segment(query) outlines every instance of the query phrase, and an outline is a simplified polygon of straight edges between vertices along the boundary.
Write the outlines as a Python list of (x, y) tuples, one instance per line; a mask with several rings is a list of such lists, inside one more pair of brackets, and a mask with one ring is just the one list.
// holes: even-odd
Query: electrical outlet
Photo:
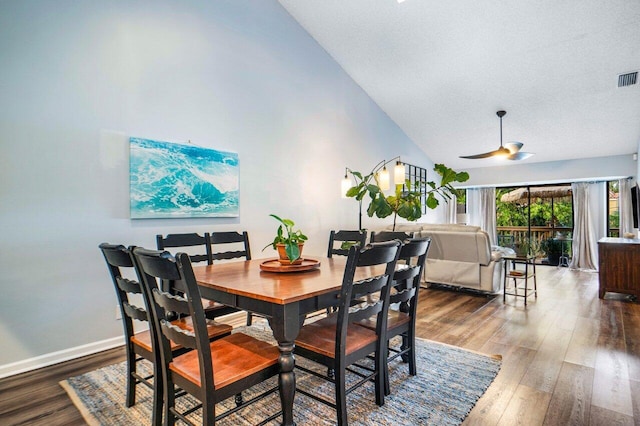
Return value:
[(117, 304), (116, 307), (116, 311), (115, 318), (116, 320), (120, 320), (122, 319), (121, 310), (119, 306)]

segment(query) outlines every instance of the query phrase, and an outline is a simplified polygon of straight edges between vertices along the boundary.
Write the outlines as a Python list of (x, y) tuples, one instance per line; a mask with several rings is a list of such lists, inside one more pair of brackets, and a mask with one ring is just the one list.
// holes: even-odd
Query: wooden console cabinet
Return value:
[(640, 294), (640, 239), (610, 238), (601, 238), (598, 242), (599, 266), (599, 297), (603, 298), (606, 292), (611, 292), (629, 294), (633, 295), (637, 298)]

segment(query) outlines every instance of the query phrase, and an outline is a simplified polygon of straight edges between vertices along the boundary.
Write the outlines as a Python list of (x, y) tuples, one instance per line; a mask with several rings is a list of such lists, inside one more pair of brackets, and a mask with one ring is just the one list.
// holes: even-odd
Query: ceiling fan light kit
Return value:
[(535, 154), (532, 153), (520, 151), (524, 143), (519, 142), (508, 142), (503, 145), (502, 126), (502, 117), (506, 116), (506, 111), (501, 111), (496, 111), (496, 113), (500, 120), (500, 147), (496, 150), (474, 155), (464, 156), (460, 156), (460, 158), (469, 159), (479, 159), (495, 157), (498, 158), (503, 158), (509, 160), (523, 160)]

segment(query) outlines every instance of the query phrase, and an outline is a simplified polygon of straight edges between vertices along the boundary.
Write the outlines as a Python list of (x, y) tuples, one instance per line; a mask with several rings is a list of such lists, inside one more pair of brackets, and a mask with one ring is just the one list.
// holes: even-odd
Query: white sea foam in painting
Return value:
[(137, 138), (130, 138), (130, 184), (131, 218), (210, 217), (236, 217), (239, 213), (239, 174), (237, 154), (187, 145)]

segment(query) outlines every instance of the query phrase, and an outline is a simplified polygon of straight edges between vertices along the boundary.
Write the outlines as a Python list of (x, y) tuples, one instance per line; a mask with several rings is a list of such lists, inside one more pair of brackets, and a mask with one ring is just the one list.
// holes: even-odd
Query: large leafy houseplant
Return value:
[(273, 241), (265, 246), (263, 250), (270, 246), (276, 251), (279, 245), (283, 245), (290, 264), (292, 264), (298, 261), (301, 256), (301, 247), (308, 238), (308, 237), (299, 230), (294, 230), (293, 228), (295, 224), (292, 220), (281, 218), (273, 213), (269, 215), (280, 222), (276, 235)]
[(425, 201), (427, 208), (434, 209), (440, 204), (437, 195), (450, 200), (453, 195), (457, 194), (457, 190), (451, 184), (455, 182), (466, 182), (470, 175), (466, 172), (458, 172), (442, 164), (435, 164), (434, 170), (441, 178), (438, 184), (432, 181), (423, 182), (419, 181), (412, 182), (407, 179), (403, 185), (395, 185), (395, 192), (391, 195), (386, 196), (380, 187), (375, 169), (367, 175), (347, 169), (355, 179), (356, 185), (350, 188), (346, 193), (347, 197), (351, 197), (361, 202), (368, 195), (371, 201), (367, 209), (368, 217), (374, 217), (384, 218), (394, 214), (393, 229), (395, 230), (397, 216), (412, 221), (417, 221), (422, 215), (422, 198), (426, 197)]

